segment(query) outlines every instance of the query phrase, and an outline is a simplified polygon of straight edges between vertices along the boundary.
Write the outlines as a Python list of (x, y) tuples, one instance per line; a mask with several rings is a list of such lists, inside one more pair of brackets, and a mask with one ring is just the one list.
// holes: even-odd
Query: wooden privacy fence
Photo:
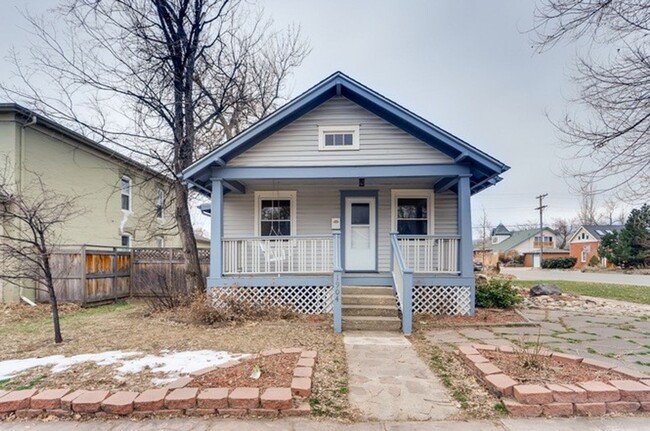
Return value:
[[(61, 302), (77, 302), (84, 305), (114, 300), (131, 296), (142, 297), (168, 294), (171, 290), (185, 289), (185, 282), (182, 251), (176, 248), (136, 248), (130, 249), (90, 245), (64, 247), (52, 253), (51, 258), (57, 299)], [(204, 277), (208, 275), (209, 249), (198, 249)], [(37, 300), (47, 302), (48, 296), (46, 292), (38, 291)]]
[[(131, 297), (145, 297), (157, 295), (166, 295), (171, 291), (186, 290), (183, 254), (181, 248), (136, 248), (131, 250)], [(209, 249), (199, 249), (199, 258), (204, 278), (208, 276), (209, 264)]]

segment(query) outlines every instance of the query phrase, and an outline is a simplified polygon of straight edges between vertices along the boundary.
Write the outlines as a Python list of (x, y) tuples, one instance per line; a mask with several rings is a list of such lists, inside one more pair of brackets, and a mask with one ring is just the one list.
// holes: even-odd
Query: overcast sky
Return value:
[[(295, 96), (333, 72), (339, 70), (511, 166), (501, 183), (473, 197), (474, 224), (478, 225), (484, 208), (492, 224), (512, 225), (537, 220), (535, 195), (548, 192), (548, 219), (576, 215), (579, 200), (561, 175), (561, 162), (570, 155), (560, 144), (557, 135), (547, 117), (558, 118), (565, 112), (568, 98), (576, 92), (570, 77), (576, 53), (574, 45), (561, 45), (544, 54), (536, 54), (531, 46), (531, 37), (525, 31), (531, 28), (535, 2), (531, 0), (469, 1), (404, 0), (400, 1), (360, 0), (266, 0), (261, 2), (268, 16), (273, 18), (279, 27), (294, 23), (300, 25), (312, 48), (311, 53), (292, 79), (290, 95)], [(11, 45), (24, 47), (25, 23), (17, 10), (17, 6), (39, 11), (56, 4), (57, 0), (2, 0), (13, 5), (4, 8), (0, 20), (0, 49), (4, 57)], [(9, 77), (4, 66), (0, 71), (0, 80)]]

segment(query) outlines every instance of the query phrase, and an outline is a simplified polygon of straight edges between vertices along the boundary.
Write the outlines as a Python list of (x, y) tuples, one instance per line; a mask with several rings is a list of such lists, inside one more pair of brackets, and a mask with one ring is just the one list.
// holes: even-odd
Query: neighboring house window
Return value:
[[(553, 237), (551, 236), (544, 236), (544, 243), (549, 243), (553, 242)], [(539, 242), (540, 240), (540, 236), (536, 236), (535, 238), (535, 242)]]
[(492, 244), (496, 244), (498, 243), (498, 239), (495, 235), (491, 240)]
[(588, 235), (584, 232), (582, 232), (578, 235), (577, 239), (582, 241), (587, 240), (589, 239)]
[(359, 150), (359, 126), (319, 126), (319, 150)]
[(296, 191), (281, 191), (277, 192), (255, 192), (256, 202), (256, 224), (255, 228), (257, 236), (286, 236), (295, 235), (296, 223)]
[(427, 235), (433, 232), (432, 219), (433, 192), (426, 190), (393, 190), (392, 195), (392, 228), (401, 235)]
[(127, 176), (122, 176), (120, 181), (121, 199), (121, 209), (127, 211), (132, 211), (132, 180)]
[(165, 246), (165, 240), (163, 236), (160, 236), (156, 238), (157, 246), (159, 248), (164, 248)]
[(121, 246), (123, 247), (130, 248), (131, 246), (131, 242), (132, 238), (131, 235), (127, 234), (123, 234), (121, 237)]
[(164, 218), (164, 214), (165, 198), (164, 192), (161, 188), (157, 190), (156, 203), (155, 201), (156, 215), (157, 219), (161, 220)]
[(586, 263), (587, 261), (588, 251), (586, 250), (582, 250), (581, 255), (581, 261), (582, 263)]

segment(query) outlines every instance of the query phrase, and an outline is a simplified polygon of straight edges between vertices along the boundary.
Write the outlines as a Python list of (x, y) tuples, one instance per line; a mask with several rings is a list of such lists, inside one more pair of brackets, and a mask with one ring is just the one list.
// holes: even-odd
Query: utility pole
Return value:
[(543, 213), (544, 209), (548, 207), (548, 205), (543, 205), (543, 199), (549, 195), (546, 193), (535, 197), (539, 202), (539, 206), (534, 209), (539, 211), (540, 223), (540, 268), (542, 267), (543, 259), (543, 245), (544, 237), (543, 233), (544, 229), (543, 224)]

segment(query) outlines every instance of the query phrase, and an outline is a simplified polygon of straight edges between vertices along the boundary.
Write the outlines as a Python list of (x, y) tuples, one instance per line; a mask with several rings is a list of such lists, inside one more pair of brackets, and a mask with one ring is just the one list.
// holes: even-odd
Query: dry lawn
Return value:
[[(292, 320), (258, 321), (217, 327), (186, 323), (182, 312), (165, 313), (151, 315), (143, 302), (128, 302), (87, 309), (78, 309), (71, 307), (64, 312), (61, 321), (64, 342), (60, 345), (53, 344), (52, 326), (47, 307), (22, 310), (9, 307), (0, 310), (0, 360), (27, 358), (59, 354), (67, 356), (116, 350), (159, 354), (161, 350), (182, 351), (207, 349), (237, 353), (255, 353), (275, 348), (298, 347), (319, 351), (315, 370), (313, 394), (310, 402), (314, 415), (348, 419), (353, 416), (347, 398), (347, 367), (342, 335), (333, 333), (330, 316), (297, 318)], [(152, 376), (146, 372), (135, 375), (127, 381), (118, 381), (112, 378), (112, 370), (92, 364), (84, 363), (59, 373), (52, 373), (47, 369), (32, 369), (6, 382), (0, 382), (0, 388), (34, 387), (39, 388), (57, 387), (82, 388), (118, 388), (143, 390), (149, 388)]]

